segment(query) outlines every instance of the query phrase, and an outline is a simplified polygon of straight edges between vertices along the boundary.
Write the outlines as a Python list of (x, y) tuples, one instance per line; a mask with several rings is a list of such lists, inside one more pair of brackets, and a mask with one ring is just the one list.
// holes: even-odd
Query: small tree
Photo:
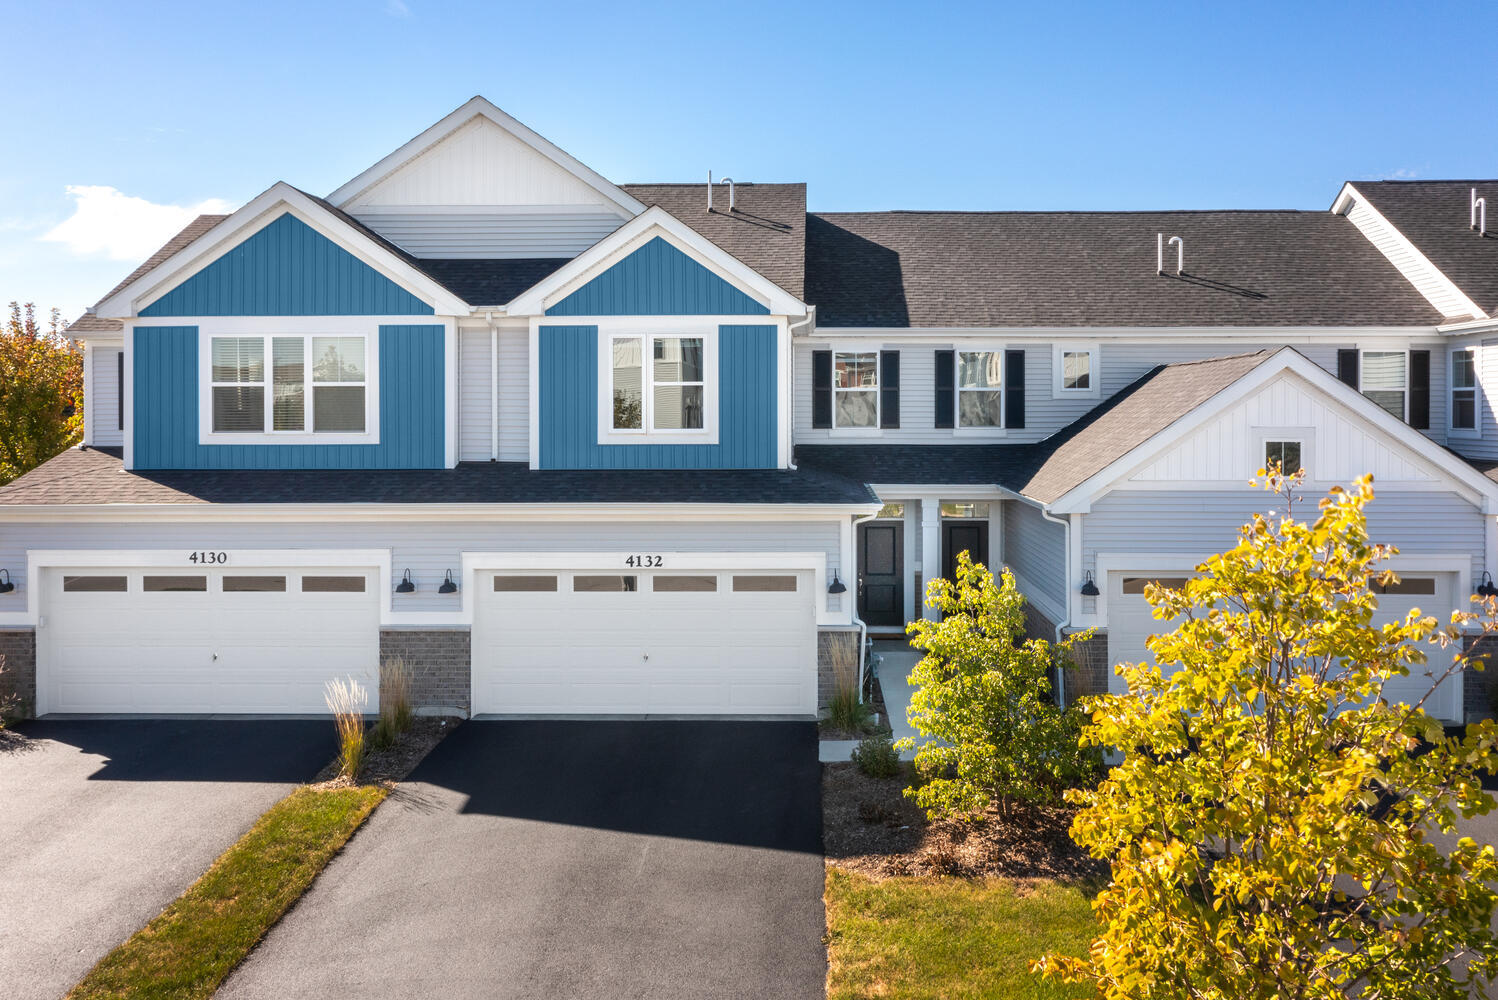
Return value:
[(1145, 592), (1159, 620), (1182, 619), (1174, 631), (1148, 642), (1156, 661), (1181, 667), (1168, 676), (1156, 665), (1120, 665), (1128, 693), (1097, 698), (1085, 742), (1129, 751), (1098, 788), (1069, 793), (1083, 808), (1072, 825), (1073, 839), (1112, 864), (1112, 880), (1093, 903), (1102, 928), (1087, 957), (1048, 956), (1035, 965), (1048, 975), (1093, 987), (1104, 1000), (1131, 998), (1414, 998), (1454, 1000), (1480, 990), (1498, 974), (1498, 941), (1492, 928), (1498, 867), (1493, 848), (1465, 838), (1443, 848), (1431, 836), (1495, 805), (1481, 787), (1480, 772), (1497, 764), (1492, 723), (1475, 725), (1458, 741), (1416, 705), (1389, 704), (1382, 695), (1388, 680), (1420, 670), (1438, 684), (1464, 664), (1460, 655), (1430, 670), (1426, 653), (1458, 643), (1473, 614), (1459, 611), (1445, 628), (1416, 610), (1393, 624), (1373, 624), (1378, 601), (1371, 585), (1396, 579), (1378, 565), (1396, 550), (1369, 542), (1364, 509), (1373, 496), (1370, 478), (1330, 493), (1313, 525), (1293, 520), (1293, 482), (1271, 474), (1266, 484), (1289, 499), (1289, 515), (1277, 520), (1257, 515), (1231, 551), (1208, 560), (1180, 591), (1154, 587)]
[[(1024, 597), (1007, 571), (997, 583), (989, 570), (960, 553), (955, 582), (937, 578), (928, 585), (927, 601), (943, 614), (939, 621), (923, 620), (910, 623), (911, 644), (927, 653), (910, 676), (916, 687), (907, 717), (926, 740), (913, 758), (924, 783), (905, 792), (932, 816), (973, 815), (995, 805), (1006, 818), (1016, 805), (1056, 801), (1062, 789), (1094, 770), (1095, 754), (1079, 747), (1080, 713), (1059, 708), (1052, 697), (1051, 671), (1064, 663), (1077, 637), (1056, 644), (1040, 639), (1024, 640)], [(906, 738), (898, 746), (910, 750), (916, 742)]]
[(0, 485), (10, 481), (63, 451), (76, 440), (83, 426), (81, 353), (63, 336), (59, 313), (53, 309), (50, 328), (44, 332), (36, 322), (33, 306), (11, 303), (9, 319), (0, 328)]

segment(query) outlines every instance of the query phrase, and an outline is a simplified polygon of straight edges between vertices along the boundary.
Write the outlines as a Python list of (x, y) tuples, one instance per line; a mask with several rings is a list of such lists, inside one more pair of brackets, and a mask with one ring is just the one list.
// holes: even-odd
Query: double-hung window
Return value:
[(1475, 432), (1477, 428), (1477, 385), (1475, 351), (1471, 348), (1452, 350), (1450, 357), (1450, 389), (1449, 422), (1451, 431)]
[(879, 355), (877, 351), (862, 352), (836, 352), (833, 357), (834, 426), (838, 428), (879, 428)]
[(960, 351), (957, 356), (957, 375), (956, 382), (958, 427), (987, 428), (1001, 428), (1003, 414), (1002, 389), (1003, 351)]
[(1363, 351), (1361, 358), (1361, 391), (1366, 397), (1401, 421), (1406, 420), (1408, 389), (1408, 353), (1403, 351)]
[(611, 338), (610, 350), (612, 430), (620, 432), (652, 432), (703, 431), (707, 426), (707, 374), (705, 337), (696, 336), (656, 335), (628, 335)]
[(367, 341), (363, 336), (288, 335), (284, 336), (214, 336), (210, 344), (211, 425), (213, 434), (263, 434), (294, 433), (311, 434), (362, 433), (366, 432), (368, 380)]

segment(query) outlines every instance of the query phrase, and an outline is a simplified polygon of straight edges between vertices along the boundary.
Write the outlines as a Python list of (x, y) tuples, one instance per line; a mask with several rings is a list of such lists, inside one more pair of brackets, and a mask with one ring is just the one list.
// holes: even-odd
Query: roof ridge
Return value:
[(1148, 215), (1281, 215), (1290, 214), (1311, 216), (1332, 215), (1327, 211), (1319, 209), (1272, 208), (1224, 208), (1218, 209), (1107, 209), (1094, 210), (1074, 209), (893, 209), (854, 211), (809, 211), (808, 214), (820, 217), (832, 215), (983, 215), (987, 216), (1050, 215), (1075, 215), (1082, 216), (1127, 215), (1139, 216)]
[(1248, 351), (1227, 355), (1219, 355), (1207, 358), (1194, 359), (1169, 363), (1161, 366), (1160, 370), (1221, 362), (1252, 357), (1267, 357), (1276, 352), (1268, 348), (1262, 348), (1256, 351)]

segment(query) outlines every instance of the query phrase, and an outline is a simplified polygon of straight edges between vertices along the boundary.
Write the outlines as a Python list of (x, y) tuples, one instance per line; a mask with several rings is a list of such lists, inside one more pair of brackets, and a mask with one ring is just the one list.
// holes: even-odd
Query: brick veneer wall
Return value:
[(0, 659), (3, 663), (3, 670), (0, 674), (0, 704), (8, 703), (12, 697), (16, 699), (15, 712), (19, 717), (28, 718), (33, 716), (36, 708), (36, 660), (34, 631), (29, 630), (0, 631)]
[[(1073, 667), (1067, 671), (1064, 679), (1065, 697), (1068, 704), (1088, 695), (1107, 693), (1111, 665), (1108, 661), (1107, 633), (1099, 630), (1086, 640), (1075, 644), (1072, 651)], [(1028, 602), (1025, 607), (1025, 637), (1055, 641), (1055, 623)]]
[(470, 708), (471, 684), (471, 633), (467, 627), (456, 628), (380, 629), (380, 655), (382, 663), (397, 657), (404, 659), (412, 671), (412, 701), (418, 711), (467, 715)]
[(1486, 667), (1481, 671), (1466, 669), (1463, 678), (1463, 709), (1466, 723), (1493, 717), (1492, 693), (1498, 685), (1498, 636), (1477, 635), (1466, 637), (1464, 641), (1464, 653), (1471, 658), (1482, 660)]
[(842, 647), (846, 656), (852, 657), (851, 661), (856, 667), (860, 632), (856, 629), (846, 629), (827, 628), (818, 630), (817, 651), (818, 698), (817, 705), (819, 710), (827, 706), (835, 687), (833, 667), (833, 652), (836, 647)]

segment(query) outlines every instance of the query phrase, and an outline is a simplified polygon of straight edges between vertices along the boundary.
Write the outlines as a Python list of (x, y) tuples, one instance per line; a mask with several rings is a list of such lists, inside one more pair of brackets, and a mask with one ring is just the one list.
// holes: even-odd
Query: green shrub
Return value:
[(865, 738), (852, 752), (852, 759), (862, 773), (874, 778), (885, 779), (896, 777), (902, 771), (902, 765), (890, 734), (881, 734)]
[(365, 753), (365, 733), (364, 712), (368, 702), (367, 691), (351, 677), (331, 680), (326, 684), (325, 700), (334, 717), (339, 753), (338, 757), (339, 777), (356, 780)]

